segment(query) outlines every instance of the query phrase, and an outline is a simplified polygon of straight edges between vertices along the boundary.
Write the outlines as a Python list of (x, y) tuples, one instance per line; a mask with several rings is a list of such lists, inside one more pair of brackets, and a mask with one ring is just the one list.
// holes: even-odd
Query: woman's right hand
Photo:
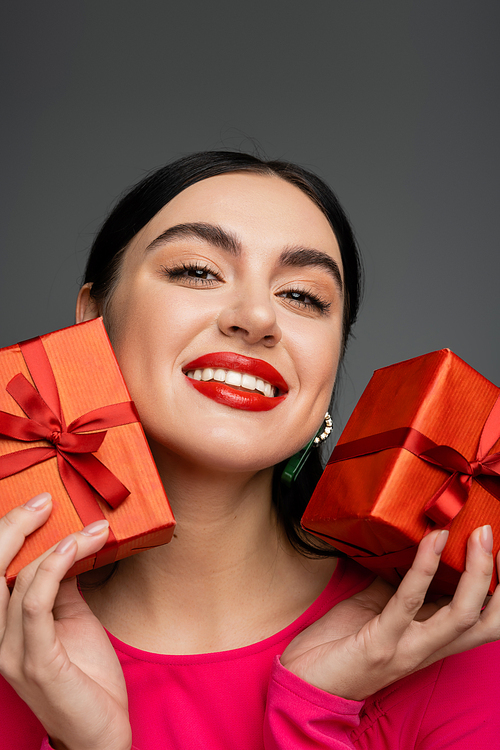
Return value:
[(22, 570), (11, 593), (7, 586), (5, 576), (6, 568), (22, 546), (26, 537), (47, 520), (53, 507), (49, 493), (43, 493), (24, 505), (13, 509), (0, 520), (0, 638), (0, 673), (12, 686), (44, 726), (55, 750), (130, 750), (131, 738), (126, 687), (120, 664), (103, 627), (92, 613), (78, 591), (75, 579), (62, 580), (75, 561), (99, 550), (108, 537), (108, 524), (99, 522), (69, 536)]
[[(465, 570), (462, 574), (454, 596), (441, 599), (434, 603), (424, 604), (426, 593), (438, 566), (447, 536), (444, 530), (431, 532), (420, 542), (414, 562), (396, 591), (384, 581), (376, 579), (369, 587), (336, 605), (325, 615), (300, 633), (286, 648), (281, 658), (282, 665), (310, 684), (346, 699), (361, 701), (392, 683), (447, 656), (460, 653), (500, 638), (500, 585), (488, 599), (494, 563), (492, 554), (493, 540), (491, 527), (485, 526), (473, 531), (468, 541)], [(500, 554), (496, 561), (500, 575)]]

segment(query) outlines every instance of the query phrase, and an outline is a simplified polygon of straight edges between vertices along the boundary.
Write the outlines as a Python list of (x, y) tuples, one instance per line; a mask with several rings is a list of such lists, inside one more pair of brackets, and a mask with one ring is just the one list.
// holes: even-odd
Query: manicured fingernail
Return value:
[(436, 536), (434, 546), (435, 552), (438, 556), (441, 554), (446, 544), (448, 538), (449, 532), (448, 530), (441, 530)]
[(493, 549), (493, 537), (492, 530), (490, 525), (486, 525), (481, 528), (480, 540), (483, 548), (487, 554), (491, 554)]
[(71, 535), (62, 540), (58, 545), (55, 550), (55, 552), (62, 555), (69, 551), (69, 550), (76, 545), (76, 541), (73, 535)]
[(40, 510), (45, 507), (49, 503), (51, 499), (51, 495), (47, 492), (43, 492), (32, 498), (26, 502), (23, 506), (26, 510), (35, 511)]
[(81, 532), (82, 534), (92, 536), (97, 535), (101, 533), (109, 527), (109, 522), (106, 520), (100, 520), (90, 524), (84, 528)]

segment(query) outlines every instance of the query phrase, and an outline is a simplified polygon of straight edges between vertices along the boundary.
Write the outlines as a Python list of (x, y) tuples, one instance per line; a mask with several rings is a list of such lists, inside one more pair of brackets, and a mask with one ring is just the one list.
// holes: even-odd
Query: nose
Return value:
[(236, 298), (232, 298), (219, 314), (218, 325), (221, 332), (226, 336), (239, 337), (247, 344), (255, 344), (262, 343), (269, 348), (274, 346), (282, 339), (282, 332), (277, 321), (276, 312), (268, 289), (257, 291), (248, 289), (242, 290)]

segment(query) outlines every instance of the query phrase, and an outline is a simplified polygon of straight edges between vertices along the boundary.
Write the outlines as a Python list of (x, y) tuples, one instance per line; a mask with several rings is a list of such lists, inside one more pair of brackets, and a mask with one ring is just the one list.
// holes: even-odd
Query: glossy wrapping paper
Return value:
[[(302, 519), (302, 526), (396, 585), (411, 565), (419, 541), (433, 528), (449, 528), (450, 535), (431, 589), (435, 593), (452, 594), (464, 568), (467, 539), (473, 529), (487, 523), (492, 525), (495, 556), (500, 545), (500, 390), (448, 350), (442, 350), (375, 371), (334, 451)], [(492, 579), (491, 592), (497, 582), (496, 572)]]
[[(47, 523), (28, 537), (24, 546), (8, 568), (7, 579), (11, 585), (21, 568), (69, 534), (96, 520), (106, 518), (110, 523), (110, 537), (103, 551), (76, 563), (67, 576), (74, 575), (167, 542), (171, 539), (175, 522), (146, 440), (101, 320), (96, 319), (0, 350), (0, 516), (42, 491), (50, 492), (53, 499), (53, 511)], [(32, 461), (34, 465), (21, 468)]]

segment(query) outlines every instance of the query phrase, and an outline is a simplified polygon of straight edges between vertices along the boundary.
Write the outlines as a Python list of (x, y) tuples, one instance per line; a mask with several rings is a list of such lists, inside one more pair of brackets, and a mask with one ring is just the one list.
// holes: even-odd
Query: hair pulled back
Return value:
[[(289, 162), (262, 159), (245, 153), (228, 151), (206, 151), (192, 154), (177, 160), (149, 174), (135, 186), (122, 196), (103, 224), (92, 245), (84, 276), (84, 283), (92, 283), (91, 295), (104, 315), (119, 277), (122, 257), (132, 238), (169, 202), (186, 188), (204, 179), (231, 172), (247, 172), (279, 177), (299, 188), (314, 202), (327, 218), (337, 239), (341, 255), (344, 275), (344, 301), (342, 354), (358, 312), (362, 288), (362, 269), (360, 255), (351, 225), (336, 196), (326, 183), (311, 172)], [(300, 529), (300, 519), (322, 471), (318, 451), (313, 451), (294, 486), (290, 489), (281, 487), (279, 481), (285, 462), (275, 468), (273, 494), (279, 521), (293, 546), (304, 554), (315, 555), (333, 554), (331, 548), (326, 551), (321, 543), (317, 544)]]

